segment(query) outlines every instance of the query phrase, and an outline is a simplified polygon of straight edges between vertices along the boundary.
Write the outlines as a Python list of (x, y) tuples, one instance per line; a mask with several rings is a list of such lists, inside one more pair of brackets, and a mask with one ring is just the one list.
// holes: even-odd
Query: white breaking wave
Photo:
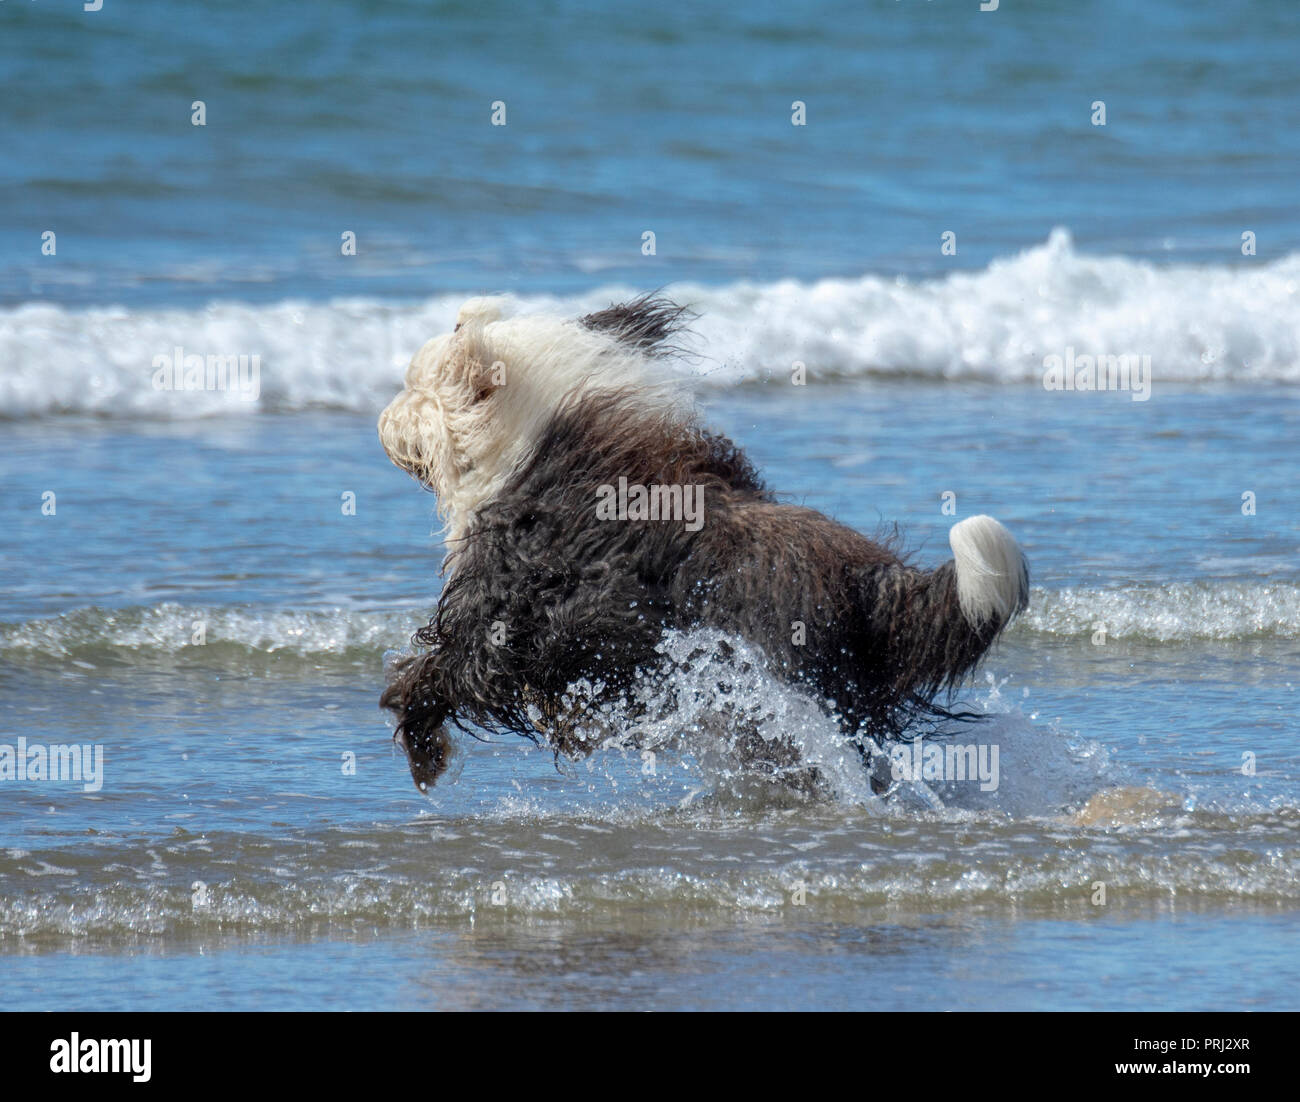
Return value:
[(1110, 638), (1129, 638), (1163, 642), (1239, 640), (1254, 637), (1300, 638), (1300, 586), (1293, 582), (1216, 581), (1212, 582), (1167, 583), (1157, 586), (1128, 586), (1111, 589), (1066, 588), (1059, 590), (1034, 590), (1030, 606), (1014, 627), (1059, 636), (1089, 636), (1102, 627)]
[[(192, 606), (169, 602), (113, 610), (86, 606), (52, 617), (0, 624), (0, 656), (18, 658), (24, 654), (63, 657), (111, 653), (121, 661), (136, 653), (145, 662), (163, 654), (198, 653), (194, 634), (202, 624), (203, 647), (214, 661), (226, 647), (242, 654), (295, 657), (307, 659), (376, 657), (386, 649), (406, 646), (412, 633), (427, 620), (429, 608), (376, 611), (337, 608), (289, 609), (252, 606)], [(1029, 608), (1012, 626), (1012, 633), (1033, 632), (1062, 637), (1089, 637), (1103, 624), (1108, 638), (1128, 638), (1158, 642), (1210, 642), (1265, 637), (1300, 639), (1300, 584), (1293, 582), (1220, 581), (1108, 588), (1032, 589)]]
[[(788, 379), (794, 362), (804, 363), (810, 380), (879, 375), (1009, 383), (1038, 382), (1048, 355), (1149, 355), (1156, 382), (1300, 382), (1300, 253), (1272, 261), (1245, 259), (1235, 265), (1163, 266), (1121, 257), (1095, 257), (1076, 253), (1068, 232), (1057, 229), (1046, 243), (978, 270), (920, 281), (871, 275), (855, 279), (671, 286), (667, 293), (697, 311), (694, 370), (717, 386), (768, 378)], [(34, 417), (63, 413), (170, 419), (256, 411), (325, 408), (376, 412), (399, 387), (405, 367), (425, 339), (449, 329), (466, 294), (456, 293), (412, 305), (362, 299), (256, 305), (224, 301), (201, 309), (70, 308), (33, 303), (0, 310), (0, 417)], [(259, 357), (260, 379), (256, 401), (234, 391), (155, 390), (155, 356), (174, 358), (178, 347), (185, 355)], [(520, 307), (579, 315), (646, 289), (611, 285), (575, 297), (520, 297)]]
[(1066, 354), (1151, 356), (1151, 373), (1158, 382), (1300, 382), (1300, 254), (1234, 266), (1162, 266), (1121, 257), (1094, 257), (1075, 252), (1069, 232), (1058, 228), (1044, 245), (992, 262), (986, 269), (922, 281), (868, 275), (856, 280), (824, 280), (811, 285), (788, 282), (711, 290), (691, 288), (684, 298), (703, 314), (699, 326), (713, 355), (728, 356), (725, 376), (738, 380), (771, 374), (788, 381), (793, 361), (805, 362), (809, 377), (916, 376), (934, 379), (1042, 383), (1045, 356)]
[(89, 654), (114, 653), (120, 657), (136, 652), (149, 659), (161, 654), (216, 652), (227, 646), (248, 654), (285, 655), (314, 658), (360, 653), (378, 655), (386, 648), (405, 645), (414, 630), (424, 623), (428, 615), (412, 610), (377, 612), (332, 608), (296, 610), (242, 606), (188, 606), (167, 602), (155, 606), (112, 609), (85, 607), (52, 617), (0, 625), (0, 654), (16, 655), (26, 652), (62, 658)]

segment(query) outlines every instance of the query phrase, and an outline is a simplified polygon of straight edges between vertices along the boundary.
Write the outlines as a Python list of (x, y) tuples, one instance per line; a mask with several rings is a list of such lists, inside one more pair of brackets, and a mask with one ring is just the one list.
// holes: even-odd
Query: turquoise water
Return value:
[[(1294, 203), (1297, 10), (1282, 2), (1189, 14), (1179, 6), (907, 4), (618, 13), (559, 3), (525, 19), (506, 5), (327, 4), (245, 18), (217, 6), (184, 21), (160, 3), (75, 10), (2, 3), (5, 151), (0, 172), (0, 744), (97, 743), (103, 784), (0, 779), (0, 990), (5, 1007), (26, 1008), (1296, 1008), (1300, 885), (1299, 578), (1300, 228)], [(522, 740), (463, 741), (455, 782), (418, 794), (376, 704), (385, 662), (426, 618), (440, 586), (433, 500), (383, 457), (373, 425), (418, 344), (448, 327), (462, 298), (487, 289), (573, 315), (660, 283), (699, 312), (692, 374), (707, 418), (749, 449), (774, 488), (869, 532), (897, 520), (920, 563), (943, 561), (953, 520), (990, 512), (1016, 532), (1032, 562), (1033, 600), (962, 698), (990, 716), (958, 736), (1000, 748), (999, 787), (916, 785), (883, 805), (840, 769), (832, 796), (809, 804), (760, 789), (698, 732), (646, 777), (637, 756), (613, 749), (561, 768)], [(258, 395), (156, 391), (152, 360), (175, 349), (259, 357)], [(1067, 352), (1151, 356), (1150, 395), (1047, 391), (1044, 359)], [(812, 756), (836, 764), (832, 725), (779, 685), (758, 678), (743, 691)], [(790, 126), (792, 100), (807, 101), (809, 125)], [(1089, 125), (1092, 100), (1107, 101), (1107, 127)], [(208, 126), (189, 125), (192, 100), (206, 100)], [(343, 230), (358, 233), (356, 257), (338, 254)], [(41, 257), (40, 232), (54, 228), (58, 254)], [(507, 102), (507, 127), (487, 122), (495, 99)]]

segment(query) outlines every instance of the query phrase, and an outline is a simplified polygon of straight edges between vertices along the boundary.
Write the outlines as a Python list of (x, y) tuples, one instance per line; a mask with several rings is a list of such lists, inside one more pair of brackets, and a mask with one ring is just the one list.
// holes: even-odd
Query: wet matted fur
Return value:
[[(591, 751), (594, 739), (565, 690), (582, 679), (599, 682), (605, 699), (619, 699), (660, 657), (656, 649), (667, 629), (713, 628), (756, 644), (779, 677), (803, 687), (832, 711), (856, 745), (902, 737), (918, 718), (948, 715), (935, 698), (959, 684), (1028, 599), (1028, 567), (1010, 534), (990, 517), (972, 517), (954, 526), (950, 538), (956, 559), (929, 571), (910, 566), (888, 542), (875, 541), (812, 510), (776, 501), (738, 446), (701, 425), (691, 404), (654, 368), (685, 320), (681, 307), (647, 296), (573, 321), (533, 316), (507, 318), (496, 300), (474, 300), (463, 307), (455, 332), (427, 343), (411, 364), (405, 389), (380, 417), (380, 436), (391, 459), (437, 493), (448, 530), (447, 577), (433, 620), (413, 637), (419, 652), (396, 663), (380, 702), (396, 714), (395, 737), (407, 754), (414, 780), (424, 790), (447, 768), (449, 724), (515, 732), (574, 757)], [(702, 523), (676, 519), (601, 519), (600, 493), (622, 479), (629, 485), (692, 487), (703, 503)]]

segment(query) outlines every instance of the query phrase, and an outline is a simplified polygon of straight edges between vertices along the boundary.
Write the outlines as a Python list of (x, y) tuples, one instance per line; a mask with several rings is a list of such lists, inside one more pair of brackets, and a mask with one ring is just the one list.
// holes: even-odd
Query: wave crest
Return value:
[[(1148, 355), (1158, 382), (1300, 382), (1300, 254), (1241, 266), (1158, 266), (1148, 261), (1080, 254), (1066, 230), (1056, 230), (1046, 243), (976, 270), (919, 280), (870, 275), (855, 279), (671, 286), (667, 293), (699, 312), (696, 369), (710, 386), (788, 378), (795, 361), (805, 363), (810, 381), (871, 376), (1019, 383), (1041, 380), (1044, 356), (1065, 354)], [(200, 309), (129, 310), (118, 307), (79, 309), (32, 303), (0, 310), (0, 419), (74, 414), (132, 418), (178, 419), (250, 412), (330, 409), (375, 413), (399, 387), (404, 367), (425, 340), (452, 327), (464, 294), (448, 294), (414, 305), (353, 298), (326, 302), (285, 301), (264, 306), (222, 301)], [(256, 401), (231, 390), (160, 390), (153, 388), (154, 357), (173, 356), (179, 346), (187, 356), (259, 356), (260, 377)], [(607, 285), (576, 297), (527, 296), (520, 307), (580, 315), (636, 293), (634, 288)]]

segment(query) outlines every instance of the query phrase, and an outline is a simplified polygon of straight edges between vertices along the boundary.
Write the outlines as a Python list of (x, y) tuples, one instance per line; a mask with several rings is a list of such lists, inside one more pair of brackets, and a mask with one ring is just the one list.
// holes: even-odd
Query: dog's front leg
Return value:
[(393, 739), (405, 753), (414, 783), (421, 792), (426, 792), (446, 770), (450, 760), (451, 744), (445, 725), (450, 713), (447, 695), (440, 690), (441, 664), (436, 661), (436, 652), (404, 659), (396, 665), (391, 679), (380, 700), (381, 706), (392, 710), (397, 716)]

